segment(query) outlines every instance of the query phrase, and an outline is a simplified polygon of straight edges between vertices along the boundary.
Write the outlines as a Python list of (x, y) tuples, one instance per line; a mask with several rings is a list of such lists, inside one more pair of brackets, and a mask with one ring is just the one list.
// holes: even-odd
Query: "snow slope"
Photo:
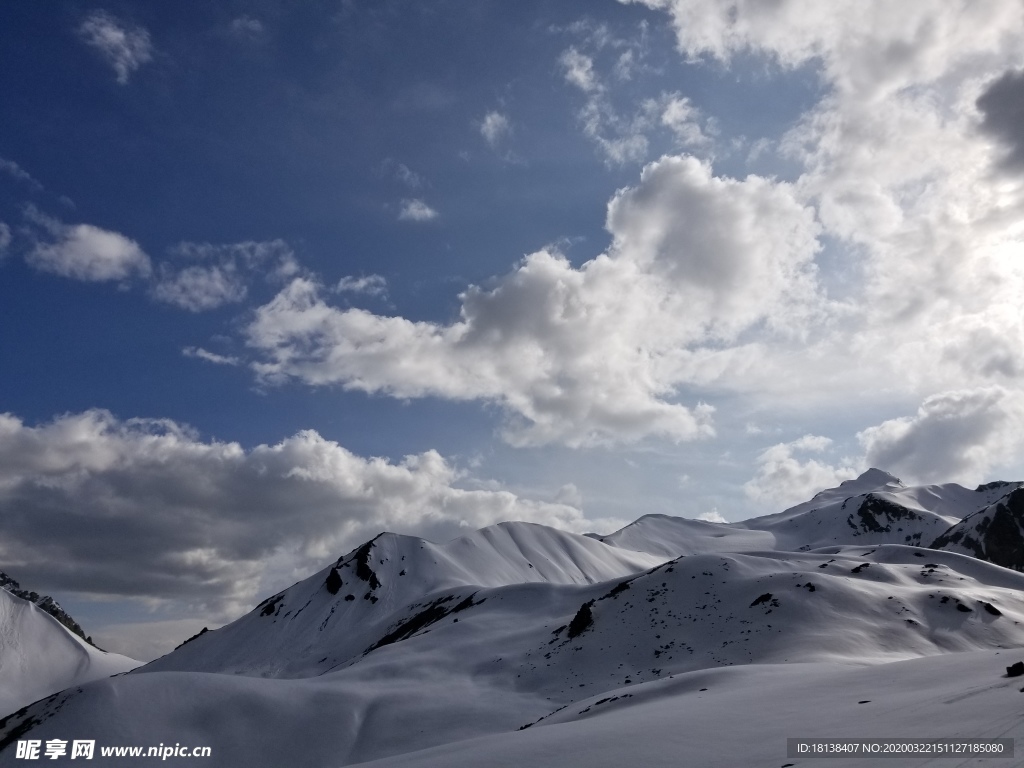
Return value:
[[(582, 700), (527, 730), (494, 734), (361, 764), (365, 768), (515, 768), (619, 768), (623, 766), (729, 768), (796, 766), (800, 768), (861, 768), (927, 766), (1002, 768), (1021, 765), (1024, 754), (1024, 721), (1019, 714), (1022, 697), (1019, 680), (1005, 678), (1004, 668), (1010, 660), (1024, 659), (1024, 652), (988, 651), (927, 657), (877, 666), (859, 667), (826, 663), (726, 667), (688, 673), (634, 687), (614, 698), (602, 695)], [(900, 758), (787, 758), (787, 738), (842, 738), (852, 739), (898, 737), (1014, 738), (1015, 758), (956, 759)]]
[(54, 618), (32, 603), (0, 588), (0, 717), (62, 689), (130, 670), (138, 666), (138, 662), (123, 656), (100, 651), (73, 634)]
[(147, 665), (146, 671), (182, 670), (224, 672), (271, 677), (293, 677), (315, 674), (337, 667), (377, 643), (404, 614), (429, 605), (428, 594), (440, 599), (454, 594), (458, 598), (436, 607), (436, 611), (454, 609), (477, 589), (523, 583), (588, 584), (631, 575), (665, 561), (664, 557), (615, 548), (587, 537), (531, 523), (514, 522), (486, 527), (441, 545), (413, 537), (383, 533), (311, 577), (264, 601), (246, 616), (219, 630), (201, 635), (174, 652)]

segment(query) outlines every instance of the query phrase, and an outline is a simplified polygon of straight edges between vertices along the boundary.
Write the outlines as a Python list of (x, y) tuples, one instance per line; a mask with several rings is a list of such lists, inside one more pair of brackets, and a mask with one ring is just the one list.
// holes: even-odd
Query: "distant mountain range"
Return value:
[(443, 544), (384, 532), (306, 579), (270, 597), (230, 625), (192, 637), (175, 651), (125, 675), (73, 687), (0, 720), (0, 765), (15, 765), (16, 740), (64, 738), (79, 732), (101, 745), (176, 743), (211, 746), (216, 766), (345, 765), (370, 761), (382, 766), (691, 764), (679, 756), (690, 749), (696, 765), (784, 765), (786, 736), (921, 736), (935, 734), (1024, 736), (1024, 723), (1007, 715), (1024, 701), (1004, 669), (1024, 654), (1024, 488), (1021, 483), (993, 483), (970, 490), (955, 484), (908, 487), (891, 475), (874, 469), (781, 513), (726, 525), (651, 514), (608, 536), (581, 535), (521, 522), (500, 523)]

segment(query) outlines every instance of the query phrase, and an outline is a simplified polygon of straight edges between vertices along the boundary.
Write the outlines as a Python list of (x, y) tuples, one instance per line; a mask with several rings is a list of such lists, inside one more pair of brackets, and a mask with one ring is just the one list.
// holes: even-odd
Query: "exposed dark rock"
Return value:
[(767, 603), (772, 599), (773, 595), (770, 593), (764, 593), (752, 602), (749, 607), (754, 607), (761, 604)]
[(603, 600), (615, 597), (624, 591), (630, 588), (630, 583), (633, 579), (628, 579), (622, 582), (621, 582), (614, 587), (606, 594), (599, 598), (599, 600)]
[(369, 567), (370, 553), (376, 538), (362, 545), (354, 554), (353, 559), (356, 564), (356, 576), (363, 581), (367, 582), (372, 590), (382, 586), (374, 571)]
[(328, 592), (332, 595), (336, 595), (343, 584), (340, 574), (336, 568), (332, 567), (325, 581), (325, 586)]
[(989, 507), (967, 517), (941, 535), (931, 544), (931, 548), (961, 551), (983, 560), (1018, 571), (1024, 571), (1024, 488), (1018, 488)]
[(918, 521), (923, 519), (919, 514), (903, 506), (869, 493), (856, 511), (848, 517), (847, 522), (853, 528), (863, 533), (888, 533), (892, 531), (892, 524), (897, 521)]
[(1024, 675), (1024, 662), (1019, 661), (1006, 668), (1006, 677), (1015, 677)]
[(1003, 616), (1000, 610), (990, 603), (982, 601), (981, 604), (985, 611), (994, 616)]
[(474, 603), (475, 592), (451, 608), (447, 607), (457, 596), (451, 595), (439, 598), (429, 603), (425, 608), (404, 621), (400, 621), (392, 630), (367, 649), (364, 653), (368, 653), (376, 649), (408, 638), (417, 632), (441, 620), (447, 615), (461, 611), (483, 602), (484, 600)]
[(271, 597), (259, 605), (263, 606), (259, 616), (269, 616), (279, 609), (279, 605), (284, 597), (284, 593), (279, 594)]
[(593, 625), (593, 616), (591, 608), (594, 602), (592, 599), (582, 605), (568, 626), (567, 638), (571, 639), (574, 638)]
[(23, 589), (17, 581), (0, 570), (0, 587), (20, 598), (33, 603), (39, 608), (53, 617), (70, 631), (92, 645), (92, 638), (86, 636), (81, 626), (51, 597), (47, 595), (41, 595), (37, 592)]
[(194, 635), (188, 638), (180, 644), (173, 649), (176, 650), (193, 641), (194, 640), (210, 631), (207, 627), (203, 627), (201, 631)]

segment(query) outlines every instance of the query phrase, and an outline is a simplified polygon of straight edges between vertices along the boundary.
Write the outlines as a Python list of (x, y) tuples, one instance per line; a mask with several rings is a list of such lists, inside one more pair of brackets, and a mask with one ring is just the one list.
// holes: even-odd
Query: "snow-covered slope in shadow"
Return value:
[[(864, 768), (948, 765), (1002, 768), (1019, 765), (1024, 724), (1019, 714), (1021, 697), (1019, 679), (1006, 679), (1004, 670), (1009, 661), (1024, 659), (1024, 653), (990, 651), (936, 656), (862, 668), (828, 663), (743, 666), (698, 671), (637, 686), (613, 696), (592, 696), (556, 713), (530, 729), (475, 738), (365, 763), (364, 768), (515, 768), (618, 768), (635, 765), (647, 768), (778, 766)], [(876, 757), (787, 758), (787, 738), (847, 738), (853, 743), (869, 738), (1010, 738), (1016, 741), (1016, 757), (936, 759), (927, 756), (883, 759)]]
[(50, 615), (32, 603), (0, 589), (0, 717), (62, 689), (130, 670), (140, 663), (120, 655), (103, 652), (77, 637)]

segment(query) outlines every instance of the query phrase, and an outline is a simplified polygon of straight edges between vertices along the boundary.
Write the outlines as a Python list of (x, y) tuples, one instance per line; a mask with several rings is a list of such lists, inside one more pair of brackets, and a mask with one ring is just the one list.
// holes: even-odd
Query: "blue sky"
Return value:
[(911, 482), (974, 482), (1023, 476), (1022, 202), (1024, 18), (1017, 2), (893, 4), (679, 0), (408, 3), (314, 2), (5, 4), (0, 14), (0, 473), (0, 567), (32, 588), (54, 593), (103, 644), (143, 658), (161, 652), (203, 626), (220, 624), (384, 529), (443, 539), (510, 517), (605, 533), (649, 512), (734, 521), (779, 510), (876, 464)]

